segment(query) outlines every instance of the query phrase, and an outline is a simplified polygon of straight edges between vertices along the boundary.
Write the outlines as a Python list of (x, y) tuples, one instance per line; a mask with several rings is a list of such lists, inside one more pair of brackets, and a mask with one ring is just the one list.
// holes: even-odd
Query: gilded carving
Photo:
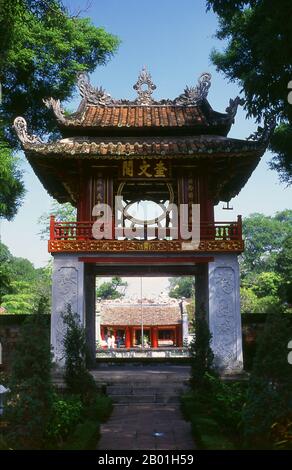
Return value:
[[(178, 240), (155, 240), (149, 241), (127, 240), (51, 240), (49, 243), (49, 252), (119, 252), (142, 251), (165, 252), (184, 252), (182, 245), (182, 241)], [(224, 241), (220, 240), (210, 240), (208, 241), (201, 241), (198, 248), (190, 251), (199, 252), (241, 252), (244, 248), (244, 242), (241, 240)]]

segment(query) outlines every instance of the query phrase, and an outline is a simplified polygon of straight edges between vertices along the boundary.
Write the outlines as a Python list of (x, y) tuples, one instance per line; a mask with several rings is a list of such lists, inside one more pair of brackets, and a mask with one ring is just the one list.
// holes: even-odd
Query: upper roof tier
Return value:
[(128, 135), (163, 134), (173, 133), (182, 134), (188, 133), (194, 135), (207, 134), (227, 136), (235, 117), (239, 105), (244, 103), (238, 97), (230, 101), (225, 114), (214, 111), (206, 99), (211, 85), (211, 76), (208, 72), (201, 75), (196, 86), (186, 87), (183, 93), (173, 100), (167, 99), (157, 101), (151, 96), (156, 88), (148, 71), (144, 68), (140, 74), (134, 88), (137, 92), (137, 97), (134, 101), (124, 100), (115, 100), (101, 88), (96, 88), (91, 85), (87, 74), (83, 73), (79, 74), (77, 82), (82, 99), (77, 112), (70, 115), (66, 115), (59, 101), (52, 98), (45, 100), (45, 104), (52, 109), (56, 117), (60, 130), (64, 136), (81, 135), (107, 135), (119, 134)]

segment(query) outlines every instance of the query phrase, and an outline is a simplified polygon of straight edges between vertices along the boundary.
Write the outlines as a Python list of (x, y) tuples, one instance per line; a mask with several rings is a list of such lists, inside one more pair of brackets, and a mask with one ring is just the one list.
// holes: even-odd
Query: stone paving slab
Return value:
[(160, 450), (164, 449), (169, 450), (192, 450), (196, 448), (191, 434), (191, 425), (183, 419), (179, 405), (174, 404), (168, 405), (149, 404), (137, 405), (136, 404), (124, 405), (120, 404), (115, 406), (111, 417), (108, 422), (101, 426), (101, 438), (98, 445), (98, 449), (103, 450)]

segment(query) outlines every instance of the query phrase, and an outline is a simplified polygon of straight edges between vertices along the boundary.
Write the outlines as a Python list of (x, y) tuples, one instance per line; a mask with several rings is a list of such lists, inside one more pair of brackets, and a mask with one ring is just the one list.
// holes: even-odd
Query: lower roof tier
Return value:
[(75, 206), (78, 199), (78, 191), (81, 169), (90, 172), (92, 168), (97, 168), (101, 166), (114, 176), (121, 161), (137, 159), (141, 160), (169, 160), (174, 168), (173, 175), (180, 173), (201, 172), (208, 175), (215, 205), (221, 200), (226, 202), (238, 194), (249, 178), (257, 165), (266, 148), (266, 143), (251, 141), (247, 141), (216, 136), (203, 135), (199, 136), (173, 137), (160, 139), (150, 137), (141, 139), (121, 138), (117, 140), (104, 138), (78, 137), (63, 139), (53, 143), (31, 143), (27, 142), (23, 144), (26, 155), (36, 174), (50, 195), (60, 202), (70, 202)]

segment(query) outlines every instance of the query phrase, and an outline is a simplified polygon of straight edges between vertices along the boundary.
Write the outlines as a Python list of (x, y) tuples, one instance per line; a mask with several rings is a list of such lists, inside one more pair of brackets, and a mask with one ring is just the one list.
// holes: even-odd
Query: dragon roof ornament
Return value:
[(211, 85), (211, 74), (207, 72), (203, 72), (199, 78), (198, 83), (195, 87), (190, 87), (186, 86), (184, 93), (175, 99), (173, 103), (176, 105), (189, 106), (193, 106), (198, 104), (207, 98), (209, 89)]
[(229, 100), (229, 104), (225, 111), (229, 116), (233, 124), (237, 112), (238, 106), (243, 106), (245, 102), (244, 99), (237, 96), (234, 100), (232, 99)]
[(259, 126), (258, 127), (256, 131), (247, 138), (247, 140), (257, 141), (263, 144), (263, 145), (267, 145), (269, 142), (273, 134), (277, 124), (275, 116), (271, 115), (267, 115), (264, 119), (264, 125), (263, 127)]
[(20, 141), (24, 144), (39, 144), (43, 143), (41, 139), (37, 136), (28, 134), (27, 129), (27, 125), (26, 120), (22, 117), (17, 117), (14, 121), (14, 128)]
[(65, 115), (64, 110), (62, 107), (59, 99), (57, 100), (51, 97), (52, 98), (43, 99), (43, 102), (47, 108), (52, 109), (59, 122), (64, 123), (66, 122), (66, 118)]
[(77, 75), (77, 85), (79, 89), (81, 97), (88, 103), (95, 105), (104, 106), (116, 103), (111, 97), (102, 87), (96, 88), (90, 84), (89, 76), (88, 73), (82, 72)]

